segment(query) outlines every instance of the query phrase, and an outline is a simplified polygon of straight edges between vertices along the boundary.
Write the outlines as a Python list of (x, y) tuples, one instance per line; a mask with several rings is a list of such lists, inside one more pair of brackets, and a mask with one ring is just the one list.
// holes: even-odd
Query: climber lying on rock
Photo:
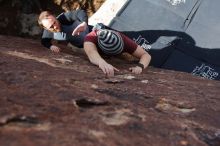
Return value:
[(98, 66), (103, 72), (107, 76), (114, 76), (114, 72), (119, 70), (115, 67), (112, 65), (108, 63), (103, 59), (102, 55), (112, 56), (116, 56), (120, 55), (125, 52), (126, 52), (139, 59), (140, 59), (138, 63), (133, 67), (129, 68), (129, 69), (132, 73), (139, 74), (149, 65), (151, 58), (151, 57), (142, 47), (138, 45), (132, 40), (119, 31), (113, 30), (109, 28), (102, 28), (98, 27), (96, 28), (94, 27), (93, 31), (86, 35), (84, 41), (84, 50), (90, 61), (92, 63)]
[(40, 26), (44, 28), (43, 36), (41, 41), (43, 45), (49, 49), (54, 52), (60, 52), (60, 48), (52, 44), (51, 41), (52, 39), (69, 42), (73, 45), (79, 47), (83, 46), (86, 53), (89, 59), (92, 63), (96, 65), (108, 76), (114, 76), (114, 72), (119, 70), (110, 64), (105, 61), (101, 56), (102, 54), (110, 56), (119, 56), (123, 53), (126, 52), (141, 60), (139, 62), (135, 67), (131, 67), (130, 70), (132, 73), (139, 74), (150, 64), (151, 57), (143, 48), (138, 45), (132, 40), (120, 32), (119, 32), (101, 24), (96, 25), (92, 31), (91, 26), (87, 25), (88, 19), (87, 15), (84, 10), (78, 9), (75, 11), (70, 11), (62, 14), (57, 17), (54, 16), (51, 12), (47, 11), (42, 12), (39, 16), (38, 22)]

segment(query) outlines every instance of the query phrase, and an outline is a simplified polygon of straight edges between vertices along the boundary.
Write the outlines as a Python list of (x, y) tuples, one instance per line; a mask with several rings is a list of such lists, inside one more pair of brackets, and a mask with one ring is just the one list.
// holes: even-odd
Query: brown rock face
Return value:
[(86, 56), (82, 52), (76, 51), (70, 53), (66, 48), (63, 53), (55, 54), (41, 47), (39, 42), (32, 40), (13, 37), (0, 36), (0, 145), (3, 146), (220, 146), (220, 82), (207, 80), (192, 76), (190, 74), (164, 70), (149, 67), (142, 75), (133, 75), (127, 69), (134, 64), (113, 58), (106, 59), (121, 70), (113, 78), (106, 78), (101, 71), (97, 67), (90, 64)]

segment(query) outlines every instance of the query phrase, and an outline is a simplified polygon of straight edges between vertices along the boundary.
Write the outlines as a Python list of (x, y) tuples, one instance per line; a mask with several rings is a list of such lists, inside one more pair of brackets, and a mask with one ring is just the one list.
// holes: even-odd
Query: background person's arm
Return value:
[(83, 22), (77, 26), (73, 31), (72, 33), (73, 37), (75, 35), (80, 35), (80, 33), (85, 31), (87, 28), (87, 23), (85, 22)]
[(45, 47), (49, 49), (50, 49), (50, 48), (52, 45), (51, 40), (52, 42), (53, 37), (53, 33), (48, 31), (49, 30), (45, 30), (44, 28), (41, 40), (41, 44)]
[(53, 39), (51, 38), (41, 38), (41, 44), (45, 47), (49, 49), (52, 45), (51, 40)]
[(85, 31), (87, 29), (88, 25), (87, 26), (88, 22), (88, 17), (87, 13), (83, 10), (79, 9), (76, 10), (76, 15), (77, 19), (82, 23), (80, 24), (73, 30), (72, 35), (80, 35), (80, 33)]
[(87, 13), (84, 10), (80, 9), (76, 9), (78, 10), (66, 12), (61, 14), (62, 15), (59, 15), (57, 19), (63, 24), (68, 25), (70, 25), (76, 21), (79, 23), (81, 23), (73, 30), (72, 35), (80, 35), (80, 33), (85, 31), (87, 29), (88, 25), (87, 26), (88, 22), (88, 17)]
[(105, 75), (110, 76), (114, 76), (114, 71), (119, 71), (119, 70), (110, 64), (105, 61), (100, 55), (98, 52), (98, 51), (95, 44), (90, 42), (84, 42), (84, 48), (85, 52), (89, 59), (91, 63), (96, 65), (102, 70)]
[(57, 46), (52, 44), (51, 41), (53, 39), (49, 38), (42, 38), (41, 40), (41, 44), (45, 47), (49, 49), (53, 52), (56, 52), (57, 53), (61, 51), (61, 49)]
[(60, 14), (57, 18), (62, 24), (67, 25), (71, 24), (76, 21), (88, 23), (88, 16), (87, 14), (84, 10), (78, 9), (74, 11), (70, 11)]
[(83, 10), (81, 9), (77, 9), (76, 12), (76, 16), (79, 21), (82, 22), (88, 23), (88, 17), (87, 13)]
[(53, 52), (57, 53), (61, 51), (61, 49), (57, 46), (52, 44), (51, 42), (53, 38), (53, 33), (46, 30), (44, 30), (41, 40), (41, 44), (45, 47), (49, 49)]

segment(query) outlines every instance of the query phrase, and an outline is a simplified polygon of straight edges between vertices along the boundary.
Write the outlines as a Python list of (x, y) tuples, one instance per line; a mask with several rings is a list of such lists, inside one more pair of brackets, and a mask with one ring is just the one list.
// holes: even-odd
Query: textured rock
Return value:
[(36, 20), (38, 19), (38, 15), (36, 14), (21, 14), (20, 19), (20, 23), (22, 27), (20, 28), (22, 28), (21, 32), (22, 34), (26, 34), (30, 36), (35, 36), (41, 34), (42, 30), (38, 25)]
[(113, 58), (107, 60), (120, 69), (114, 78), (106, 78), (101, 71), (97, 67), (90, 64), (86, 56), (81, 51), (70, 52), (67, 48), (61, 54), (54, 54), (49, 51), (42, 48), (38, 41), (13, 37), (0, 36), (0, 145), (5, 146), (110, 146), (220, 146), (220, 82), (202, 79), (186, 73), (150, 68), (140, 75), (133, 75), (126, 69), (134, 64)]

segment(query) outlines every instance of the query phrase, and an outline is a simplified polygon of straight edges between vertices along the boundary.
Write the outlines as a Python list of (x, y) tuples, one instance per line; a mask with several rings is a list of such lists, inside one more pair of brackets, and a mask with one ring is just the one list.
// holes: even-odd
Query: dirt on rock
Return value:
[(52, 53), (41, 46), (40, 42), (36, 40), (7, 36), (0, 36), (0, 145), (5, 146), (116, 146), (220, 146), (220, 82), (203, 79), (191, 75), (186, 73), (158, 69), (151, 67), (147, 69), (140, 75), (131, 74), (127, 69), (135, 64), (114, 58), (106, 59), (120, 69), (113, 78), (106, 78), (100, 69), (90, 63), (84, 53), (78, 50), (71, 51), (64, 46), (60, 46), (66, 48), (62, 53), (58, 54)]

